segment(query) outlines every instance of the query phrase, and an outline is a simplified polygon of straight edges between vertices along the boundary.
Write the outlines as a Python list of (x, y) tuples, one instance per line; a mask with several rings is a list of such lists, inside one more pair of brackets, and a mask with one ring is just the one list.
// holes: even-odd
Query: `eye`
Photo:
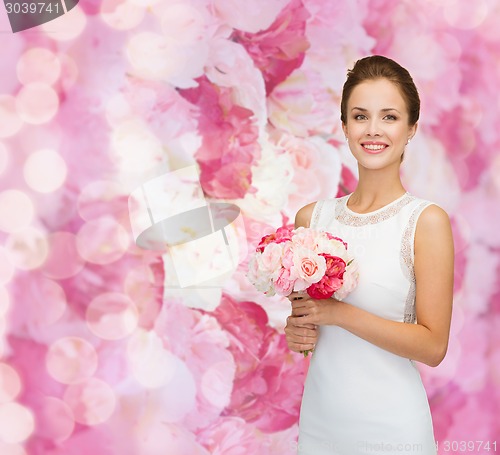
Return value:
[(358, 114), (354, 116), (354, 119), (357, 120), (365, 120), (367, 117), (364, 115), (362, 114)]
[(397, 117), (391, 114), (389, 114), (384, 117), (385, 120), (390, 120), (392, 121), (397, 120)]

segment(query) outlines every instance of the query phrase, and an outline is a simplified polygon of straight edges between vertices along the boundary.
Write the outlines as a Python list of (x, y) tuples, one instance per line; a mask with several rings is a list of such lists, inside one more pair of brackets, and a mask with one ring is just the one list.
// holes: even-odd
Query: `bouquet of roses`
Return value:
[(327, 232), (303, 227), (292, 230), (285, 227), (279, 227), (275, 232), (262, 238), (249, 262), (249, 268), (247, 276), (257, 289), (270, 296), (277, 294), (287, 296), (293, 291), (306, 291), (309, 296), (316, 299), (321, 299), (333, 297), (338, 300), (342, 300), (356, 287), (358, 279), (358, 271), (353, 257), (349, 254), (347, 243)]
[(278, 295), (287, 296), (294, 291), (301, 291), (305, 292), (314, 299), (323, 299), (333, 297), (338, 300), (342, 300), (358, 285), (358, 269), (356, 263), (348, 250), (348, 244), (341, 239), (325, 231), (302, 227), (292, 230), (285, 227), (279, 227), (274, 233), (264, 236), (261, 240), (249, 262), (247, 277), (257, 289), (269, 296)]

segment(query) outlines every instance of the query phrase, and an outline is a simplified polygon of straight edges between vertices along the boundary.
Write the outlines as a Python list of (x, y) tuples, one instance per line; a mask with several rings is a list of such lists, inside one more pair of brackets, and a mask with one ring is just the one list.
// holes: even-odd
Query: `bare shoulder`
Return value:
[(316, 202), (312, 202), (298, 210), (298, 211), (295, 218), (295, 228), (301, 227), (310, 227), (310, 223), (313, 211), (316, 204)]
[(428, 232), (434, 232), (438, 230), (442, 231), (451, 230), (451, 226), (449, 217), (446, 211), (440, 207), (434, 204), (431, 204), (423, 210), (418, 219), (417, 226), (417, 232), (420, 231), (421, 233)]
[(434, 204), (425, 208), (420, 215), (418, 219), (415, 234), (415, 252), (425, 250), (437, 248), (442, 251), (443, 248), (448, 250), (453, 249), (453, 242), (451, 225), (449, 216), (445, 210)]

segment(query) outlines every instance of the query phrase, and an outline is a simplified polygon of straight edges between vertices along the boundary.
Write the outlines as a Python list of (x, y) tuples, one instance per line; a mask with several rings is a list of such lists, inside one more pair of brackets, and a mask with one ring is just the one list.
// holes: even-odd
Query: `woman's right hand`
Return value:
[(295, 352), (301, 352), (314, 350), (318, 336), (318, 331), (316, 326), (312, 324), (301, 324), (300, 321), (301, 317), (289, 316), (287, 319), (287, 323), (284, 330), (285, 332), (286, 339), (289, 349)]

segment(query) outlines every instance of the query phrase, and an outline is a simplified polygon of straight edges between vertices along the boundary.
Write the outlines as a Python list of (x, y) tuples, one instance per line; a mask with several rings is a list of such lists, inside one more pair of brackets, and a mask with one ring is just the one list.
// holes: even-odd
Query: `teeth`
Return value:
[(370, 150), (380, 150), (386, 147), (384, 146), (386, 145), (379, 145), (365, 144), (364, 147)]

